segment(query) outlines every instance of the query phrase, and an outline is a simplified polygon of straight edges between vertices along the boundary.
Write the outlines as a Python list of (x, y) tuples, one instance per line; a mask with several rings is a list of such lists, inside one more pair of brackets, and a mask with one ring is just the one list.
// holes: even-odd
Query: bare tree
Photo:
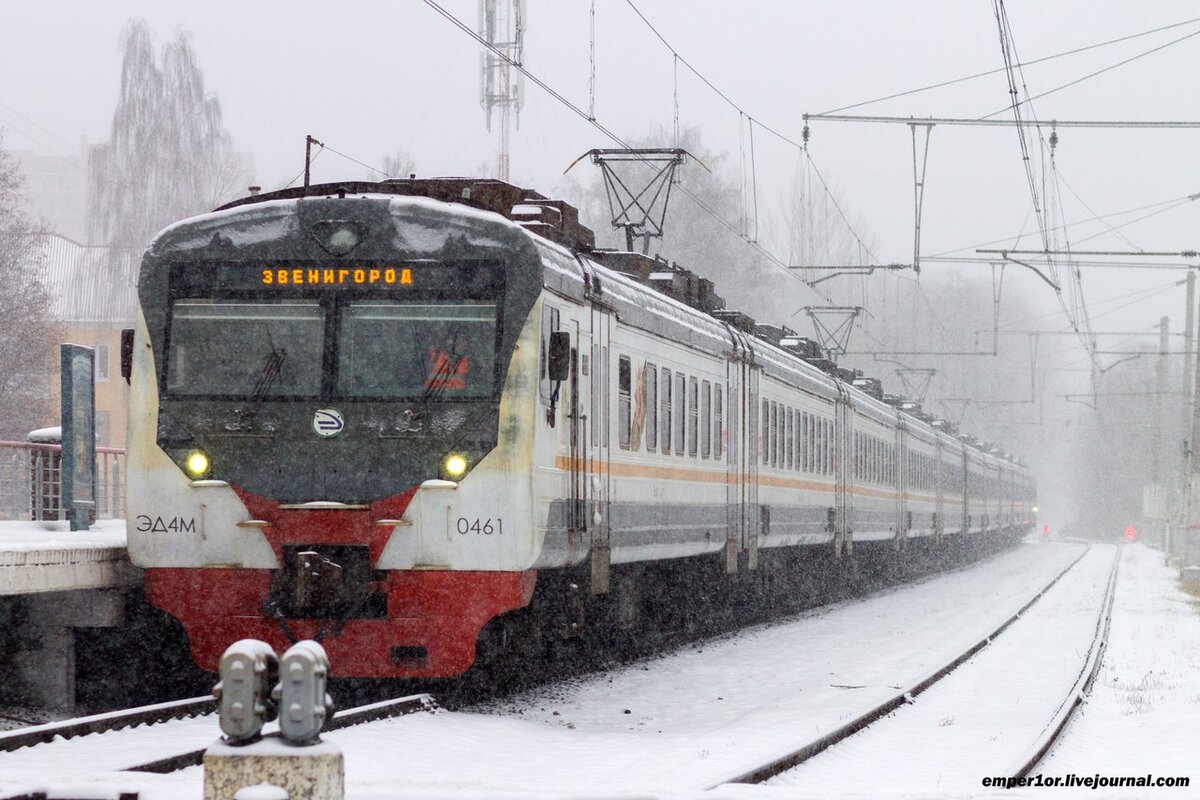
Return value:
[(43, 259), (34, 225), (24, 211), (23, 178), (13, 158), (3, 149), (0, 135), (0, 330), (0, 410), (0, 439), (23, 439), (31, 429), (45, 425), (48, 419), (48, 366), (55, 344), (56, 327), (50, 319), (51, 298), (40, 278)]
[(120, 94), (112, 123), (110, 141), (93, 149), (89, 167), (89, 204), (92, 239), (114, 246), (141, 249), (159, 229), (176, 220), (208, 210), (230, 196), (246, 177), (223, 127), (219, 100), (205, 90), (203, 76), (187, 33), (179, 31), (156, 58), (152, 34), (145, 20), (130, 19), (119, 40), (123, 56)]
[[(384, 156), (380, 163), (380, 170), (386, 178), (406, 178), (416, 173), (416, 164), (413, 158), (404, 150), (398, 148)], [(377, 172), (373, 172), (367, 177), (371, 180), (377, 180), (382, 177)]]

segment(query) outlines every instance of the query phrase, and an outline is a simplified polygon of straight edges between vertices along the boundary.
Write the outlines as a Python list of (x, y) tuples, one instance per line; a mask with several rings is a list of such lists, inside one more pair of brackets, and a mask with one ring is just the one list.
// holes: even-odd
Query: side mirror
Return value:
[(121, 333), (120, 355), (121, 375), (126, 381), (128, 385), (130, 381), (132, 366), (134, 329), (123, 329)]
[(569, 331), (555, 331), (550, 334), (547, 364), (547, 372), (550, 380), (560, 382), (568, 380), (570, 373), (570, 357), (571, 345)]

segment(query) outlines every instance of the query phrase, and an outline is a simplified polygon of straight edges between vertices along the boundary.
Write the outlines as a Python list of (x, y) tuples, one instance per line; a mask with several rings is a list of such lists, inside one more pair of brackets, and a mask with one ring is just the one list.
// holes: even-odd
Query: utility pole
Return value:
[(481, 54), (480, 102), (485, 114), (487, 130), (492, 131), (492, 112), (495, 107), (500, 111), (500, 147), (498, 155), (497, 170), (499, 179), (507, 182), (510, 178), (511, 124), (515, 120), (519, 130), (519, 112), (524, 100), (523, 75), (511, 66), (523, 64), (523, 39), (526, 19), (525, 0), (479, 0), (479, 34), (491, 46)]
[[(1190, 431), (1194, 401), (1192, 395), (1193, 384), (1192, 353), (1194, 338), (1195, 314), (1195, 270), (1189, 270), (1187, 274), (1186, 304), (1184, 342), (1184, 362), (1182, 386), (1183, 399), (1181, 432), (1183, 437), (1182, 447), (1183, 465), (1180, 486), (1179, 513), (1176, 526), (1181, 533), (1189, 523), (1191, 494), (1190, 485), (1193, 439)], [(1171, 557), (1173, 532), (1172, 527), (1168, 525), (1164, 543), (1164, 555), (1168, 564)]]
[(1194, 496), (1197, 483), (1197, 475), (1200, 471), (1200, 458), (1195, 457), (1194, 448), (1200, 444), (1200, 347), (1197, 347), (1197, 362), (1193, 372), (1193, 397), (1189, 444), (1189, 468), (1186, 498), (1187, 517), (1182, 530), (1180, 540), (1175, 547), (1182, 568), (1189, 566), (1189, 553), (1192, 549), (1192, 541), (1195, 537), (1194, 524)]
[[(1162, 316), (1159, 323), (1160, 343), (1160, 356), (1156, 365), (1155, 414), (1154, 435), (1152, 446), (1152, 472), (1151, 509), (1155, 527), (1165, 526), (1166, 514), (1163, 507), (1165, 498), (1162, 489), (1162, 468), (1163, 400), (1166, 390), (1166, 378), (1167, 356), (1169, 345), (1169, 317)], [(1159, 537), (1163, 537), (1163, 531), (1157, 530)]]
[(311, 165), (313, 160), (312, 151), (312, 145), (315, 144), (323, 148), (323, 143), (317, 140), (310, 135), (306, 135), (304, 170), (304, 187), (310, 186), (311, 170)]

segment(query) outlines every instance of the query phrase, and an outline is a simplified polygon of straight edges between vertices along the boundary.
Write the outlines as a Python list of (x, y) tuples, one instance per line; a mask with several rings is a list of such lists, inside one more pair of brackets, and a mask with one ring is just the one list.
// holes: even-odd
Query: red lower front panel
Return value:
[(282, 622), (267, 618), (261, 610), (269, 595), (270, 571), (254, 569), (171, 569), (146, 569), (143, 585), (149, 602), (177, 618), (186, 630), (194, 662), (203, 669), (215, 672), (224, 649), (241, 638), (265, 640), (281, 653), (296, 639), (319, 638), (330, 658), (333, 675), (348, 677), (450, 677), (466, 671), (474, 661), (476, 641), (484, 624), (498, 615), (527, 605), (532, 597), (537, 572), (388, 571), (386, 619), (350, 619), (335, 636), (333, 620), (291, 619)]

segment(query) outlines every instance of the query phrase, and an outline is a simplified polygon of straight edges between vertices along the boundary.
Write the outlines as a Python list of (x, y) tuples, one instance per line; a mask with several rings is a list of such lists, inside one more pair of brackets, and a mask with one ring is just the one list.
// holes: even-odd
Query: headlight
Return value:
[(454, 480), (459, 480), (465, 475), (468, 465), (466, 458), (459, 454), (449, 454), (443, 462), (443, 470), (447, 478)]
[(196, 450), (188, 454), (185, 460), (185, 471), (194, 479), (199, 479), (203, 477), (208, 473), (210, 466), (210, 462), (208, 457), (204, 452)]

